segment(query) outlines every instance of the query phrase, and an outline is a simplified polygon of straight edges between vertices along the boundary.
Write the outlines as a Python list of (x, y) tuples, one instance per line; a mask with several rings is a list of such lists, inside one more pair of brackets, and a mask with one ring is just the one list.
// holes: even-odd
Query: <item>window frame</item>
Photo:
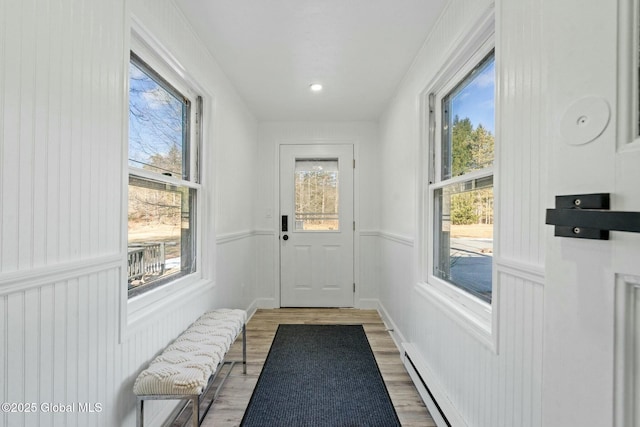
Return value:
[[(430, 146), (434, 151), (433, 159), (435, 164), (431, 167), (433, 171), (428, 187), (432, 213), (431, 224), (433, 231), (430, 247), (432, 252), (430, 267), (430, 278), (434, 285), (451, 298), (459, 301), (477, 316), (482, 317), (485, 321), (489, 321), (490, 309), (491, 304), (475, 296), (461, 287), (440, 277), (436, 276), (434, 272), (436, 264), (435, 258), (439, 250), (436, 248), (439, 236), (436, 230), (439, 223), (440, 216), (437, 211), (436, 202), (436, 191), (444, 189), (453, 185), (494, 177), (494, 165), (490, 166), (448, 178), (444, 178), (443, 157), (445, 133), (444, 120), (448, 121), (450, 117), (445, 115), (444, 108), (445, 100), (469, 77), (473, 71), (481, 66), (491, 56), (495, 59), (495, 48), (490, 48), (488, 52), (484, 49), (479, 49), (461, 69), (437, 92), (433, 93), (435, 102), (434, 107), (430, 112), (435, 118), (435, 127), (431, 133)], [(456, 292), (451, 291), (452, 286)], [(495, 188), (493, 182), (491, 188)]]
[[(497, 352), (497, 336), (495, 332), (498, 320), (498, 311), (493, 309), (498, 303), (498, 281), (496, 275), (496, 231), (499, 191), (496, 178), (497, 160), (497, 150), (494, 148), (494, 161), (493, 166), (444, 180), (439, 180), (442, 169), (442, 160), (440, 154), (442, 139), (442, 100), (464, 80), (474, 68), (478, 67), (493, 50), (496, 62), (496, 51), (493, 13), (489, 13), (481, 19), (474, 32), (462, 37), (459, 43), (453, 47), (443, 66), (421, 94), (421, 155), (422, 161), (419, 186), (420, 190), (419, 216), (420, 240), (419, 247), (421, 276), (416, 290), (439, 307), (459, 324), (488, 347)], [(494, 209), (494, 259), (492, 263), (492, 300), (489, 304), (434, 274), (434, 245), (437, 241), (436, 231), (437, 219), (435, 192), (455, 183), (466, 182), (470, 180), (484, 178), (493, 175)], [(498, 69), (496, 65), (496, 129), (498, 129)]]
[[(126, 62), (127, 67), (126, 82), (126, 103), (128, 112), (129, 100), (129, 65), (134, 58), (145, 67), (144, 72), (152, 71), (151, 77), (161, 86), (173, 94), (177, 93), (189, 101), (188, 136), (188, 164), (184, 165), (182, 177), (175, 174), (170, 176), (129, 165), (129, 136), (126, 131), (124, 154), (126, 175), (124, 187), (127, 195), (129, 178), (133, 177), (184, 188), (195, 193), (195, 199), (191, 202), (195, 208), (189, 213), (195, 217), (191, 219), (193, 243), (192, 247), (194, 271), (160, 280), (146, 288), (133, 293), (129, 290), (126, 270), (124, 274), (127, 285), (124, 298), (127, 302), (129, 315), (127, 321), (130, 326), (137, 317), (143, 317), (146, 310), (158, 307), (161, 300), (169, 295), (181, 294), (186, 288), (203, 279), (202, 262), (202, 243), (203, 191), (201, 165), (203, 130), (203, 99), (200, 88), (179, 70), (182, 70), (163, 49), (154, 49), (146, 42), (144, 37), (132, 31), (130, 50)], [(128, 247), (128, 218), (124, 217), (124, 246)], [(128, 199), (125, 195), (124, 211), (127, 216), (128, 210)], [(125, 120), (128, 128), (129, 118), (127, 113)]]

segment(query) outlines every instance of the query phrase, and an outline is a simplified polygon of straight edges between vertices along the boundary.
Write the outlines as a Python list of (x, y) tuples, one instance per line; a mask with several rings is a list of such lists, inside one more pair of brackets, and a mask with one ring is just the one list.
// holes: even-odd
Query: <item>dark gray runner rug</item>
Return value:
[(280, 325), (241, 423), (245, 427), (262, 426), (382, 426), (386, 427), (401, 426), (362, 326), (358, 325)]

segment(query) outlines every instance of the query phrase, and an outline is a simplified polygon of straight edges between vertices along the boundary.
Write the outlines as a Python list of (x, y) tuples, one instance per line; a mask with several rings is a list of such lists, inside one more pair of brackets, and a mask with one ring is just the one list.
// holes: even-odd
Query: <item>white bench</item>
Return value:
[[(144, 400), (186, 400), (185, 407), (191, 402), (192, 410), (192, 426), (197, 427), (205, 416), (237, 361), (226, 361), (225, 357), (228, 349), (242, 332), (243, 373), (246, 374), (246, 314), (245, 310), (229, 309), (218, 309), (204, 314), (199, 318), (159, 355), (150, 363), (149, 367), (139, 374), (134, 384), (133, 390), (138, 399), (137, 412), (137, 426), (144, 427)], [(204, 396), (213, 383), (224, 364), (231, 364), (230, 368), (218, 387), (213, 398), (201, 416), (199, 408), (200, 398)]]

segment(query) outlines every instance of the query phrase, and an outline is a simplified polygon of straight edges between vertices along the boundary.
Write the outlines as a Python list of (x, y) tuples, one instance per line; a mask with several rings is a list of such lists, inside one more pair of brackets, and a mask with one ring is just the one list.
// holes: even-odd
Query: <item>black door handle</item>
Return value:
[(285, 235), (282, 236), (284, 237), (282, 237), (284, 241), (286, 241), (290, 238), (289, 237), (286, 233)]
[(546, 209), (546, 224), (555, 225), (555, 236), (607, 240), (609, 239), (609, 231), (619, 231), (640, 233), (640, 212), (610, 211), (610, 193), (600, 193), (596, 194), (556, 196), (556, 209)]

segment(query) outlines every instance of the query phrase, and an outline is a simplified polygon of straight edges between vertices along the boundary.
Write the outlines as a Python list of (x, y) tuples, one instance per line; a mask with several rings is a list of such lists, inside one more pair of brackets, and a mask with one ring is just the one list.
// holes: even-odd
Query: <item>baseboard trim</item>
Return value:
[(433, 374), (420, 354), (413, 344), (404, 342), (402, 345), (402, 357), (404, 365), (421, 397), (428, 409), (438, 427), (467, 427), (467, 424), (447, 396), (439, 382)]
[(386, 310), (382, 303), (378, 302), (377, 310), (382, 320), (385, 325), (387, 330), (390, 334), (399, 352), (402, 354), (403, 350), (402, 343), (407, 341), (401, 331), (393, 321), (391, 317)]
[[(451, 427), (451, 425), (442, 409), (435, 399), (435, 398), (413, 362), (406, 352), (403, 355), (403, 362), (408, 372), (427, 407), (430, 414), (438, 427), (444, 426)], [(420, 384), (423, 388), (418, 388)]]
[(249, 305), (246, 309), (247, 315), (246, 323), (250, 322), (249, 321), (255, 313), (257, 311), (258, 307), (257, 299), (250, 303)]
[(276, 302), (275, 298), (258, 298), (254, 300), (253, 304), (255, 304), (257, 310), (258, 309), (272, 309), (279, 308), (279, 306)]
[(362, 298), (358, 300), (355, 306), (355, 308), (365, 310), (377, 310), (379, 305), (379, 301), (378, 299), (370, 298)]

